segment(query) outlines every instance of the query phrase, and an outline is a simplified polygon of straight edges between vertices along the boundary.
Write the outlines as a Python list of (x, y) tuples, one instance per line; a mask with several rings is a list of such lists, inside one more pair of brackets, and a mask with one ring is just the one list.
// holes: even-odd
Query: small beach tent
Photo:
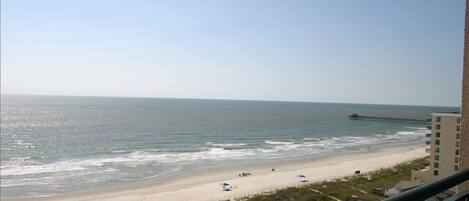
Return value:
[(306, 180), (306, 176), (301, 174), (296, 176), (301, 182), (305, 182)]
[(225, 182), (223, 182), (219, 184), (223, 187), (228, 186), (229, 186), (231, 185)]

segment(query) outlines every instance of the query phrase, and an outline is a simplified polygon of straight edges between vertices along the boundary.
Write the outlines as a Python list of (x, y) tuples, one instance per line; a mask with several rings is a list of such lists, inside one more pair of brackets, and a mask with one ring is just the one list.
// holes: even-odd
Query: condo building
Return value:
[(429, 162), (429, 167), (423, 170), (412, 171), (412, 183), (421, 183), (430, 181), (442, 177), (450, 175), (459, 169), (460, 157), (461, 118), (461, 114), (449, 113), (433, 113), (432, 118), (431, 133), (426, 136), (430, 138), (426, 142), (430, 147), (426, 150), (431, 154), (427, 157)]
[(430, 164), (431, 172), (434, 177), (438, 177), (447, 176), (451, 174), (459, 169), (460, 144), (461, 120), (461, 114), (435, 113), (432, 116), (432, 125), (430, 157)]

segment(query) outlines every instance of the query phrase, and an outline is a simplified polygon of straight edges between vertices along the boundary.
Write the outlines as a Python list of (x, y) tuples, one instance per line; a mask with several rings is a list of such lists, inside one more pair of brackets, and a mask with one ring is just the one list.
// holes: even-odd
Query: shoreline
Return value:
[[(106, 201), (117, 200), (190, 200), (198, 201), (215, 200), (224, 200), (242, 197), (263, 192), (268, 192), (276, 189), (305, 184), (298, 181), (295, 177), (299, 174), (304, 174), (310, 182), (334, 179), (352, 175), (356, 169), (363, 173), (393, 166), (400, 163), (424, 157), (426, 155), (424, 145), (420, 144), (412, 144), (410, 145), (401, 145), (378, 147), (365, 152), (341, 153), (311, 158), (291, 159), (249, 164), (234, 165), (229, 167), (218, 167), (182, 172), (171, 176), (115, 186), (101, 187), (95, 190), (66, 193), (55, 196), (45, 197), (34, 197), (30, 198), (24, 197), (17, 198), (5, 197), (1, 200), (12, 201), (35, 201), (50, 200), (63, 201), (96, 200)], [(234, 187), (232, 191), (221, 191), (220, 182), (228, 182)], [(237, 175), (242, 172), (251, 172), (252, 176), (242, 177)], [(270, 171), (273, 167), (277, 171)]]

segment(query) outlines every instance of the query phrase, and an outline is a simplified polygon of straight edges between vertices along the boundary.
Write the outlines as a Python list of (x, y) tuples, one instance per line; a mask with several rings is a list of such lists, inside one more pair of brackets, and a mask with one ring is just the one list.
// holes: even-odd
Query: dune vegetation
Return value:
[(273, 192), (263, 193), (240, 199), (242, 201), (283, 201), (288, 200), (303, 201), (322, 200), (326, 201), (349, 200), (361, 200), (368, 201), (381, 200), (386, 197), (384, 194), (385, 190), (393, 187), (402, 180), (409, 180), (411, 175), (411, 170), (421, 169), (428, 164), (424, 158), (400, 164), (392, 168), (388, 168), (363, 174), (352, 176), (337, 180), (314, 183), (281, 189)]

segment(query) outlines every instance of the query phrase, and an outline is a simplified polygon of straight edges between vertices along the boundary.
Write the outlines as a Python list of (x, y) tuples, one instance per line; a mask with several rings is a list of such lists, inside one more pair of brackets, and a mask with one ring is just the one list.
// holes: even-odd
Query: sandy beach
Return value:
[[(225, 168), (219, 168), (197, 171), (189, 173), (182, 173), (176, 176), (160, 180), (156, 180), (121, 186), (104, 188), (93, 191), (69, 193), (53, 197), (18, 199), (4, 199), (8, 200), (29, 200), (83, 201), (87, 200), (110, 201), (142, 201), (147, 200), (170, 201), (203, 201), (232, 199), (286, 187), (305, 184), (297, 180), (296, 175), (303, 174), (309, 182), (333, 179), (351, 175), (357, 170), (366, 172), (388, 167), (425, 156), (425, 148), (421, 145), (407, 145), (405, 146), (389, 147), (377, 149), (364, 153), (354, 153), (342, 155), (328, 156), (317, 159), (306, 159), (274, 162), (261, 164), (247, 165)], [(222, 191), (220, 182), (227, 182), (233, 187), (232, 191)], [(252, 172), (251, 176), (239, 177), (238, 173), (243, 172)]]

